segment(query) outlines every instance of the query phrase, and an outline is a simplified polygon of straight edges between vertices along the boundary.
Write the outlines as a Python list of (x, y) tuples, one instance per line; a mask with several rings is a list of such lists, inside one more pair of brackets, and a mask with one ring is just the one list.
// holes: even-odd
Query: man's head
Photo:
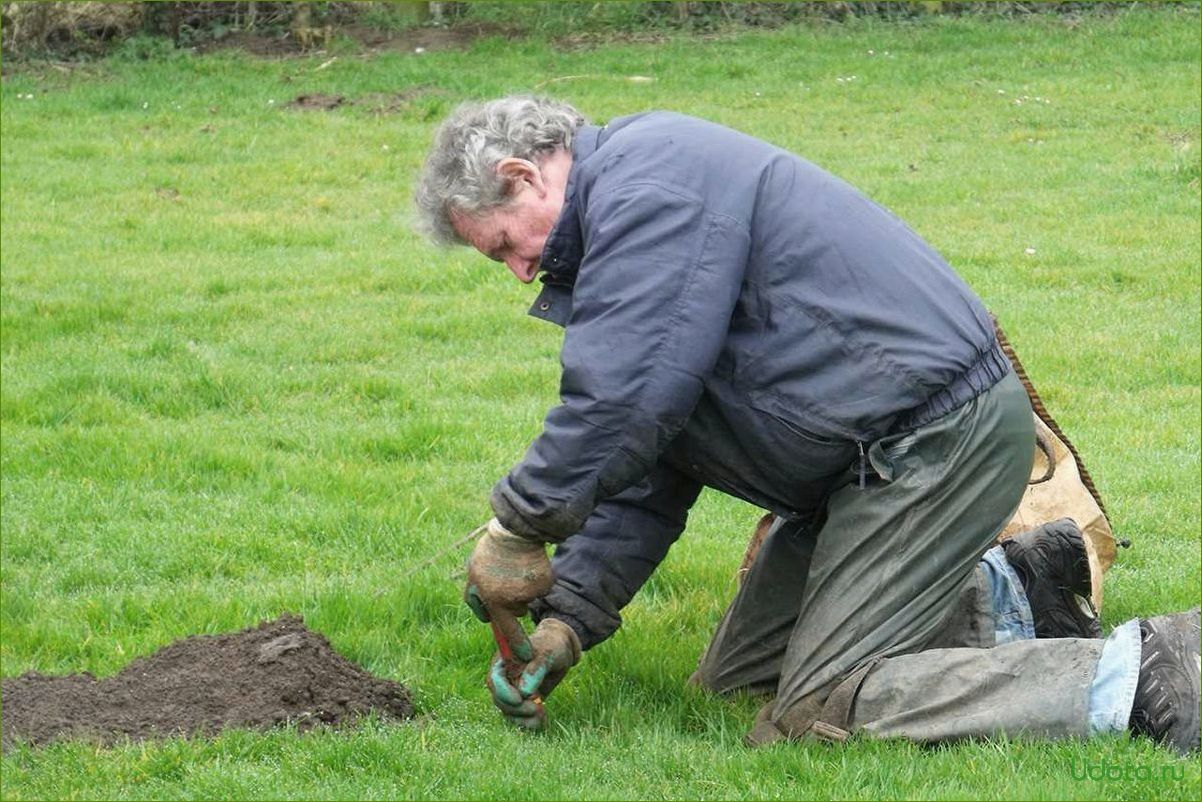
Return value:
[(422, 227), (433, 240), (441, 244), (468, 244), (495, 260), (504, 262), (521, 281), (530, 282), (535, 276), (545, 241), (560, 213), (571, 159), (571, 143), (578, 128), (586, 122), (583, 116), (568, 104), (545, 99), (517, 95), (481, 104), (461, 104), (438, 129), (415, 195)]

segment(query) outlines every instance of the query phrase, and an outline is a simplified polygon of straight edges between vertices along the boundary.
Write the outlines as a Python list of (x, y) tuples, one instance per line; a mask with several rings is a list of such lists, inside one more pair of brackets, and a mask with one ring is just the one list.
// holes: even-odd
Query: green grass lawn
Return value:
[[(3, 798), (1041, 798), (1199, 798), (1199, 764), (1123, 736), (1066, 744), (983, 742), (931, 749), (900, 743), (742, 747), (757, 701), (717, 699), (683, 686), (734, 588), (734, 572), (758, 510), (712, 492), (703, 495), (683, 540), (625, 614), (625, 629), (586, 657), (548, 704), (554, 726), (541, 738), (507, 731), (482, 687), (492, 640), (459, 601), (461, 551), (410, 577), (409, 568), (487, 519), (489, 488), (520, 456), (557, 396), (559, 329), (524, 316), (533, 292), (475, 253), (431, 249), (408, 229), (410, 189), (435, 124), (460, 100), (537, 89), (570, 100), (596, 121), (659, 106), (710, 118), (788, 147), (842, 176), (897, 212), (946, 255), (1001, 319), (1048, 405), (1087, 459), (1120, 535), (1134, 541), (1107, 577), (1104, 624), (1187, 607), (1200, 599), (1199, 18), (1189, 9), (1084, 18), (833, 25), (563, 50), (537, 40), (480, 39), (467, 50), (262, 60), (222, 54), (151, 62), (113, 59), (73, 71), (26, 67), (4, 77), (2, 92), (2, 672), (109, 673), (181, 636), (237, 630), (287, 610), (299, 612), (349, 658), (414, 690), (420, 721), (300, 736), (288, 731), (100, 749), (79, 743), (13, 750), (0, 759)], [(370, 101), (321, 113), (286, 110), (287, 100), (317, 91)], [(1137, 770), (1126, 780), (1074, 780), (1073, 766), (1104, 761)], [(392, 113), (373, 113), (377, 93), (404, 93)]]

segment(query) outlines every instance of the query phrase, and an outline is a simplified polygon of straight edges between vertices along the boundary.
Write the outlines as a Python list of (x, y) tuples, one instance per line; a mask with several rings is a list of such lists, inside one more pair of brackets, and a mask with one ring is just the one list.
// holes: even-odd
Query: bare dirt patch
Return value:
[(32, 672), (0, 681), (0, 720), (4, 750), (21, 741), (38, 744), (69, 738), (112, 743), (128, 738), (135, 740), (183, 735), (211, 736), (228, 727), (263, 729), (292, 723), (300, 730), (351, 723), (371, 712), (386, 718), (409, 719), (414, 711), (407, 688), (391, 680), (375, 677), (336, 652), (325, 637), (306, 628), (300, 616), (287, 615), (236, 633), (185, 638), (133, 662), (113, 677), (99, 680), (89, 673), (55, 677)]
[(407, 109), (414, 100), (425, 95), (438, 94), (438, 90), (428, 86), (416, 86), (399, 92), (379, 93), (371, 93), (355, 98), (353, 104), (369, 112), (377, 114), (389, 114), (398, 113)]
[[(479, 39), (497, 36), (510, 38), (518, 34), (515, 29), (493, 23), (464, 23), (445, 27), (417, 27), (400, 31), (385, 31), (359, 25), (343, 25), (331, 31), (332, 36), (349, 38), (367, 53), (390, 52), (422, 53), (466, 48)], [(270, 33), (240, 31), (194, 46), (195, 52), (204, 53), (234, 49), (256, 56), (267, 57), (281, 57), (324, 53), (330, 42), (326, 41), (317, 49), (304, 47), (289, 31)]]
[(301, 94), (286, 104), (284, 108), (299, 110), (330, 110), (346, 104), (346, 98), (341, 95), (318, 93), (312, 94)]
[(389, 114), (398, 113), (407, 109), (413, 100), (428, 94), (437, 94), (439, 90), (421, 84), (396, 92), (376, 92), (354, 97), (348, 97), (344, 95), (324, 93), (309, 93), (298, 95), (282, 107), (286, 109), (304, 111), (328, 111), (347, 106), (354, 106), (374, 114)]

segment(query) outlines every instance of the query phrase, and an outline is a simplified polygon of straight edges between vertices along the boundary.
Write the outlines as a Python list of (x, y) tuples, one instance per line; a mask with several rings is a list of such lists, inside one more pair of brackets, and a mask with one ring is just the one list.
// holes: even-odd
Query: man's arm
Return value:
[(701, 485), (668, 466), (660, 464), (635, 485), (600, 504), (579, 533), (559, 545), (552, 561), (556, 581), (549, 595), (530, 604), (535, 621), (548, 617), (557, 618), (572, 626), (585, 650), (611, 636), (621, 625), (620, 613), (651, 575), (684, 529), (688, 511), (700, 492)]
[(741, 287), (750, 239), (743, 222), (708, 211), (702, 200), (642, 179), (615, 185), (602, 177), (594, 185), (584, 223), (587, 246), (573, 293), (573, 311), (566, 330), (562, 356), (561, 404), (548, 412), (542, 434), (534, 441), (522, 462), (495, 486), (491, 502), (498, 519), (510, 530), (528, 538), (558, 542), (577, 532), (602, 500), (621, 492), (646, 474), (686, 422), (719, 355)]

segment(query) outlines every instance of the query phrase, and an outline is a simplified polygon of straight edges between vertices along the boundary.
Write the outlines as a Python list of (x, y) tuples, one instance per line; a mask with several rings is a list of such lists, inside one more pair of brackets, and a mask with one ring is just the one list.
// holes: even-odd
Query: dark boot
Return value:
[(1019, 576), (1031, 608), (1037, 638), (1098, 638), (1102, 636), (1100, 624), (1089, 598), (1091, 591), (1091, 575), (1082, 533), (1072, 518), (1064, 518), (1017, 535), (1002, 542), (1007, 559)]
[(1129, 727), (1134, 732), (1150, 737), (1184, 755), (1198, 752), (1200, 743), (1200, 667), (1202, 663), (1199, 608), (1187, 612), (1144, 619), (1140, 623), (1142, 641), (1140, 670)]

